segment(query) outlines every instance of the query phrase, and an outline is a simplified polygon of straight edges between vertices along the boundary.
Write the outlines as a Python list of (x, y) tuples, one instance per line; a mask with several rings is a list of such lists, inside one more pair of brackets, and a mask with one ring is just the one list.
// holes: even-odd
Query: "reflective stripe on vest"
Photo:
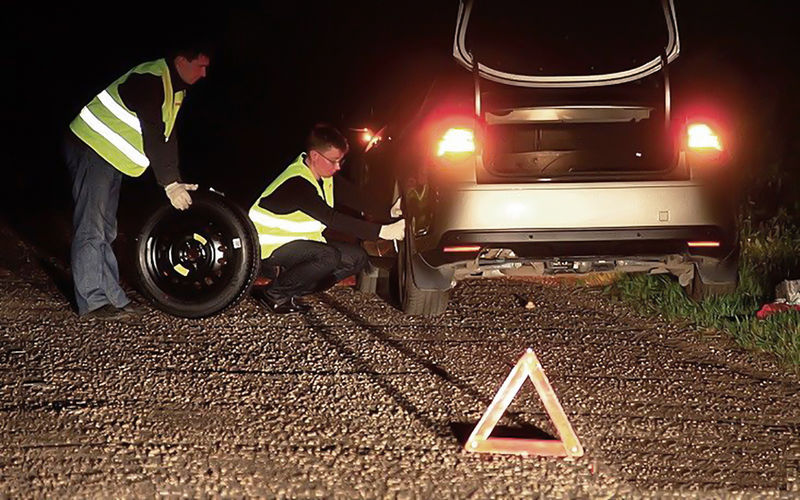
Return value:
[(174, 92), (167, 63), (164, 58), (140, 64), (116, 80), (87, 104), (70, 124), (70, 128), (74, 133), (108, 162), (123, 173), (135, 177), (141, 175), (151, 162), (144, 153), (141, 125), (138, 116), (125, 105), (118, 93), (118, 88), (133, 74), (149, 74), (157, 76), (163, 81), (164, 101), (161, 107), (164, 126), (165, 141), (169, 140), (185, 91)]
[(297, 240), (306, 240), (326, 242), (322, 234), (325, 228), (324, 224), (300, 211), (296, 211), (288, 214), (277, 214), (260, 207), (257, 203), (263, 198), (268, 196), (289, 179), (296, 177), (301, 177), (313, 185), (317, 193), (329, 206), (333, 207), (333, 178), (323, 178), (323, 183), (321, 187), (305, 163), (305, 154), (301, 154), (268, 186), (250, 209), (248, 215), (258, 232), (262, 260), (269, 257), (275, 249), (289, 242)]
[(107, 126), (99, 119), (85, 106), (78, 115), (89, 127), (111, 143), (130, 160), (136, 164), (144, 168), (149, 167), (149, 160), (144, 154), (140, 152), (123, 137), (115, 132)]
[(115, 116), (141, 134), (141, 125), (137, 115), (129, 111), (115, 101), (108, 92), (106, 89), (98, 95), (98, 98), (102, 104), (112, 112)]
[(266, 227), (275, 228), (289, 232), (297, 233), (320, 232), (324, 229), (323, 224), (316, 220), (297, 222), (272, 216), (266, 210), (258, 211), (252, 208), (249, 213), (249, 216), (252, 221)]

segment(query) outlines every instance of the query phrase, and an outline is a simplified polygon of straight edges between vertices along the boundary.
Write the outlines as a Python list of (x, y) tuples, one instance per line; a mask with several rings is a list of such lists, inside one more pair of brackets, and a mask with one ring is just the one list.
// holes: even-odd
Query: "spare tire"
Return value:
[(260, 261), (260, 252), (256, 230), (242, 210), (223, 196), (213, 191), (192, 193), (193, 203), (187, 211), (179, 211), (168, 205), (161, 207), (147, 219), (137, 237), (135, 262), (140, 291), (157, 307), (172, 315), (188, 318), (200, 318), (218, 313), (242, 299), (249, 291), (258, 272)]

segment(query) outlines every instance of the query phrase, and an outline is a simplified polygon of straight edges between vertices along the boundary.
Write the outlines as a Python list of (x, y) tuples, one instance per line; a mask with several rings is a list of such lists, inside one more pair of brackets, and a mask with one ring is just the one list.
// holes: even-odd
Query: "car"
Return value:
[[(413, 102), (401, 87), (394, 96), (402, 103), (400, 115), (384, 119), (382, 133), (370, 140), (355, 179), (389, 202), (400, 195), (408, 230), (389, 267), (399, 307), (410, 315), (440, 315), (446, 310), (452, 288), (462, 279), (504, 275), (539, 275), (604, 271), (671, 273), (695, 300), (734, 291), (737, 283), (739, 249), (724, 126), (711, 115), (694, 114), (687, 108), (677, 110), (671, 74), (681, 46), (673, 0), (598, 2), (520, 2), (461, 0), (456, 14), (451, 63), (438, 67), (423, 97)], [(372, 292), (388, 271), (376, 264), (359, 276), (359, 287)], [(386, 259), (386, 249), (370, 243), (372, 260)]]

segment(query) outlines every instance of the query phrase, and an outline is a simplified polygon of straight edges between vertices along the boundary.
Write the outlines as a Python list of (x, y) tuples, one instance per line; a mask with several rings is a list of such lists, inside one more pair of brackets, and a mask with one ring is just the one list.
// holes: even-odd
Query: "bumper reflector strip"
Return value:
[(720, 246), (720, 242), (716, 241), (690, 241), (686, 243), (690, 247), (718, 247)]
[(444, 252), (476, 252), (482, 248), (479, 246), (449, 246), (442, 248)]

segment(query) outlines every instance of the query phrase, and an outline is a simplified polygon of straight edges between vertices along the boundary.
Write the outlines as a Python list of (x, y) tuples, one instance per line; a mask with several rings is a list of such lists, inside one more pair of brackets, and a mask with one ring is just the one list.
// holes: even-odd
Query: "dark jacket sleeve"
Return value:
[(274, 213), (281, 214), (287, 214), (298, 210), (319, 221), (329, 228), (365, 240), (377, 240), (380, 231), (381, 225), (346, 215), (331, 208), (320, 198), (315, 189), (309, 182), (299, 177), (295, 177), (286, 181), (268, 196), (259, 199), (259, 206)]
[(120, 96), (127, 107), (136, 113), (141, 123), (144, 149), (144, 153), (150, 161), (150, 165), (158, 183), (163, 187), (181, 179), (178, 166), (178, 151), (177, 134), (173, 131), (168, 142), (164, 140), (164, 127), (161, 108), (164, 101), (163, 83), (158, 76), (146, 74), (132, 74), (118, 89)]

